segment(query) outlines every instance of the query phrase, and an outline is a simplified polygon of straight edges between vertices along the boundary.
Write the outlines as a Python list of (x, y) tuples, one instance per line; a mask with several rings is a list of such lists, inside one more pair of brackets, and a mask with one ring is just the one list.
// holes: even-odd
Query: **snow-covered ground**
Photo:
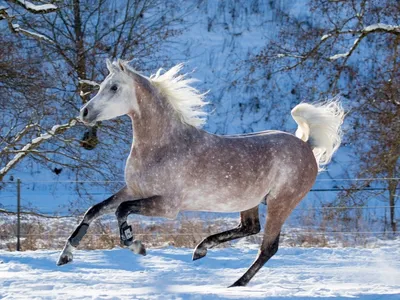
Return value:
[(74, 263), (58, 268), (55, 263), (59, 253), (55, 251), (0, 252), (0, 299), (219, 299), (223, 298), (236, 299), (244, 298), (255, 299), (291, 299), (330, 298), (335, 297), (341, 299), (351, 298), (366, 299), (400, 299), (400, 240), (384, 242), (377, 248), (372, 249), (352, 248), (281, 248), (278, 252), (245, 288), (225, 288), (240, 276), (252, 262), (258, 252), (256, 246), (210, 250), (207, 257), (195, 262), (191, 261), (192, 250), (171, 248), (161, 249), (149, 249), (146, 257), (137, 256), (124, 249), (88, 251), (76, 251)]

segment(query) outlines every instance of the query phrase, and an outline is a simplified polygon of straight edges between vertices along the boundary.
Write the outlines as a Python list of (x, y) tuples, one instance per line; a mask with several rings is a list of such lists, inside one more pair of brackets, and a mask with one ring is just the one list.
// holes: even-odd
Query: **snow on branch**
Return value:
[(53, 12), (57, 10), (58, 9), (57, 6), (56, 6), (52, 4), (46, 4), (36, 5), (28, 1), (22, 0), (8, 0), (24, 8), (30, 12), (36, 14), (45, 14)]
[(381, 23), (377, 23), (377, 24), (370, 25), (366, 27), (362, 30), (363, 33), (376, 32), (384, 32), (391, 33), (395, 34), (400, 35), (400, 26), (397, 26), (389, 25)]
[(41, 34), (36, 33), (31, 31), (26, 30), (21, 28), (18, 24), (12, 23), (12, 28), (14, 32), (23, 34), (26, 36), (33, 38), (37, 40), (43, 41), (54, 44), (54, 43), (52, 40), (45, 36)]
[(290, 53), (280, 53), (275, 56), (278, 58), (283, 58), (287, 57), (292, 58), (297, 58), (301, 59), (305, 58), (305, 56), (292, 54)]
[(78, 81), (83, 84), (89, 85), (95, 87), (101, 86), (100, 85), (100, 84), (94, 81), (81, 79)]
[(350, 54), (350, 52), (345, 52), (347, 53), (342, 53), (334, 55), (330, 57), (329, 56), (329, 60), (333, 61), (334, 60), (340, 59), (341, 58), (345, 58), (349, 56)]
[(8, 21), (12, 19), (9, 15), (7, 11), (8, 8), (4, 7), (5, 6), (0, 6), (0, 20), (3, 20), (4, 19)]
[(19, 33), (31, 38), (33, 38), (40, 41), (45, 41), (45, 42), (54, 44), (54, 41), (47, 37), (41, 34), (26, 30), (20, 27), (19, 24), (13, 23), (13, 21), (15, 17), (8, 14), (7, 10), (8, 9), (4, 7), (0, 7), (0, 20), (1, 20), (5, 19), (7, 22), (10, 29), (13, 33)]
[(19, 150), (16, 151), (17, 153), (12, 160), (7, 163), (6, 166), (0, 169), (0, 182), (8, 171), (12, 168), (22, 159), (36, 148), (43, 142), (51, 138), (56, 135), (64, 132), (77, 124), (77, 119), (71, 119), (68, 123), (60, 125), (55, 125), (48, 131), (33, 139), (27, 144)]
[(376, 24), (370, 25), (366, 27), (359, 31), (352, 31), (338, 32), (334, 34), (327, 34), (322, 37), (320, 41), (324, 41), (331, 37), (335, 35), (344, 34), (349, 34), (349, 33), (353, 34), (357, 33), (360, 35), (356, 39), (351, 47), (347, 52), (334, 55), (328, 58), (332, 61), (342, 58), (348, 59), (364, 37), (371, 33), (378, 32), (390, 33), (391, 34), (400, 35), (400, 26), (396, 26), (379, 23)]
[(32, 124), (29, 124), (17, 134), (14, 138), (12, 142), (10, 142), (8, 146), (4, 147), (0, 154), (7, 152), (8, 152), (9, 149), (17, 143), (33, 128), (37, 127), (39, 125), (36, 123)]
[[(88, 86), (90, 87), (88, 91), (84, 91), (83, 87), (82, 89), (81, 87), (80, 95), (82, 98), (86, 96), (91, 94), (92, 92), (100, 87), (100, 84), (94, 81), (90, 80), (83, 79), (79, 79), (79, 84), (82, 86)], [(85, 90), (87, 90), (86, 88)]]
[(343, 58), (347, 59), (352, 53), (361, 41), (365, 36), (364, 34), (361, 34), (354, 42), (351, 48), (345, 53), (337, 54), (330, 57), (329, 60), (333, 61), (338, 59)]
[(321, 37), (321, 41), (324, 41), (332, 36), (332, 34), (326, 34)]

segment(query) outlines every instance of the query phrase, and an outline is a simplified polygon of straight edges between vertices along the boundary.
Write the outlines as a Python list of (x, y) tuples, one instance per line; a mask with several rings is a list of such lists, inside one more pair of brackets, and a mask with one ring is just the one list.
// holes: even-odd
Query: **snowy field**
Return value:
[(85, 251), (77, 251), (72, 264), (61, 267), (55, 265), (59, 252), (54, 251), (0, 252), (0, 299), (242, 299), (308, 299), (312, 298), (325, 299), (335, 297), (341, 299), (353, 298), (362, 299), (400, 299), (400, 240), (383, 243), (378, 247), (370, 249), (356, 248), (281, 248), (276, 256), (261, 270), (246, 288), (226, 288), (240, 276), (252, 262), (257, 252), (256, 247), (218, 249), (209, 251), (208, 256), (196, 262), (191, 261), (192, 250), (171, 248), (159, 249), (149, 249), (146, 257), (137, 256), (124, 249)]

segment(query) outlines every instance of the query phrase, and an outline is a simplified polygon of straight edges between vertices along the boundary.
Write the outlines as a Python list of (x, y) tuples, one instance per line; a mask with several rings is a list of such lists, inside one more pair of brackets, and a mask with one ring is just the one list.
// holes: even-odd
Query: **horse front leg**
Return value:
[(147, 216), (174, 218), (176, 217), (179, 211), (177, 208), (170, 204), (174, 203), (166, 201), (163, 197), (157, 196), (147, 198), (129, 201), (124, 202), (120, 204), (116, 211), (116, 215), (118, 222), (120, 233), (121, 244), (137, 254), (146, 255), (145, 247), (140, 240), (136, 240), (132, 231), (132, 227), (127, 224), (127, 218), (129, 214), (137, 214)]
[(112, 196), (105, 200), (93, 206), (88, 209), (79, 225), (75, 229), (71, 235), (67, 240), (62, 252), (58, 260), (57, 265), (63, 265), (68, 263), (72, 261), (73, 257), (73, 251), (79, 244), (81, 240), (85, 235), (89, 227), (90, 223), (100, 216), (109, 213), (114, 212), (117, 207), (124, 201), (128, 200), (129, 196), (127, 192), (127, 187), (125, 186), (118, 192)]

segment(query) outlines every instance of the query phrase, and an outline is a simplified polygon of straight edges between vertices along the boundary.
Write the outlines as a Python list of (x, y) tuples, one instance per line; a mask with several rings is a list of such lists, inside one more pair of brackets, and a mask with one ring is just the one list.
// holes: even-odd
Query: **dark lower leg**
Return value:
[(241, 286), (245, 286), (272, 256), (277, 252), (279, 244), (279, 238), (280, 234), (278, 234), (278, 235), (274, 241), (268, 245), (265, 246), (263, 245), (259, 253), (257, 258), (243, 276), (239, 279), (233, 284), (229, 287)]
[(78, 246), (81, 240), (85, 235), (91, 222), (98, 217), (109, 212), (114, 210), (122, 201), (126, 200), (126, 187), (125, 187), (119, 191), (119, 192), (105, 200), (91, 207), (85, 214), (83, 219), (68, 239), (61, 254), (57, 263), (57, 265), (62, 265), (72, 261), (73, 257), (72, 252), (74, 248)]
[(76, 228), (69, 238), (68, 240), (73, 247), (77, 247), (83, 237), (86, 233), (90, 224), (97, 218), (102, 215), (112, 212), (124, 200), (121, 196), (122, 189), (121, 191), (105, 200), (95, 205), (88, 209), (83, 218), (81, 222)]
[(132, 227), (127, 224), (127, 218), (129, 214), (137, 214), (151, 216), (163, 216), (168, 215), (167, 210), (171, 208), (170, 208), (164, 206), (161, 197), (155, 196), (149, 198), (123, 202), (119, 206), (116, 211), (116, 215), (118, 222), (120, 233), (121, 244), (129, 248), (136, 253), (146, 255), (145, 248), (140, 241), (134, 239), (134, 235), (132, 231)]
[(251, 235), (256, 234), (260, 231), (260, 226), (258, 212), (258, 206), (252, 209), (242, 212), (241, 213), (241, 222), (238, 227), (224, 232), (212, 235), (206, 238), (200, 243), (199, 243), (194, 251), (193, 256), (193, 260), (199, 259), (205, 256), (207, 252), (207, 249), (214, 247), (219, 244), (236, 239), (244, 237)]

